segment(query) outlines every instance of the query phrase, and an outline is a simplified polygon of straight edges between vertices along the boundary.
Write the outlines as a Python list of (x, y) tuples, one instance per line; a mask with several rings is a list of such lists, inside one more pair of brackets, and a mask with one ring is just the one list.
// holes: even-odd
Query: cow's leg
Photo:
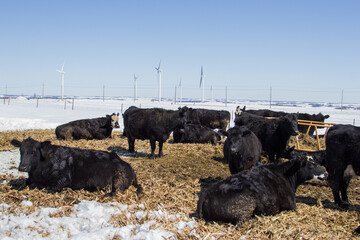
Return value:
[(338, 189), (332, 189), (332, 191), (335, 203), (341, 207), (342, 207), (343, 209), (344, 205), (340, 197), (340, 194)]
[(229, 158), (229, 169), (232, 175), (238, 173), (239, 171), (238, 166), (237, 168), (236, 159), (235, 161), (231, 155)]
[[(342, 202), (345, 198), (347, 202), (347, 198), (346, 187), (344, 186), (347, 186), (346, 183), (343, 178), (343, 171), (338, 170), (336, 169), (332, 176), (328, 179), (329, 184), (331, 187), (334, 199), (335, 204), (342, 208), (346, 208), (348, 206), (346, 202)], [(342, 198), (340, 198), (340, 193), (341, 191)]]
[(163, 145), (163, 141), (159, 141), (159, 157), (162, 157), (163, 156), (162, 149)]
[(126, 138), (128, 139), (129, 151), (130, 153), (134, 153), (135, 151), (134, 152), (134, 147), (135, 139), (129, 136)]
[(69, 175), (66, 171), (53, 171), (49, 177), (49, 186), (47, 187), (47, 191), (51, 193), (55, 192), (59, 192), (64, 188), (70, 186), (71, 182)]
[(115, 192), (123, 193), (131, 184), (128, 174), (127, 175), (126, 170), (122, 169), (117, 171), (116, 172), (112, 180), (112, 186), (110, 196), (113, 196), (117, 193)]
[(155, 139), (150, 139), (151, 151), (151, 156), (150, 154), (149, 158), (155, 159), (155, 155), (156, 141)]
[(341, 194), (341, 198), (343, 202), (343, 203), (347, 204), (349, 203), (348, 201), (348, 197), (347, 193), (348, 183), (344, 181), (342, 181), (340, 187)]

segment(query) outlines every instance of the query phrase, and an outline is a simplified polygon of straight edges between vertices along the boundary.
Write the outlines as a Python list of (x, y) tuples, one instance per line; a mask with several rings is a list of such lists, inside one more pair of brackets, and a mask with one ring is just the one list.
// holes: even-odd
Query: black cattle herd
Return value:
[[(150, 139), (151, 151), (150, 158), (161, 157), (163, 145), (173, 132), (173, 143), (205, 143), (218, 144), (221, 137), (226, 137), (223, 148), (223, 154), (229, 165), (231, 176), (214, 183), (200, 193), (196, 212), (197, 216), (206, 220), (230, 222), (235, 224), (260, 214), (269, 215), (296, 208), (295, 192), (299, 185), (310, 179), (327, 179), (332, 190), (335, 203), (342, 208), (349, 206), (347, 188), (352, 177), (359, 175), (360, 167), (360, 128), (350, 125), (335, 125), (328, 130), (325, 140), (327, 150), (312, 152), (307, 152), (288, 147), (290, 137), (306, 131), (298, 125), (298, 119), (323, 122), (329, 115), (315, 114), (277, 112), (269, 110), (247, 110), (238, 107), (235, 112), (234, 127), (229, 129), (230, 115), (229, 111), (221, 111), (183, 107), (176, 110), (168, 110), (160, 108), (145, 109), (132, 106), (123, 113), (124, 135), (128, 141), (128, 152), (135, 153), (135, 139)], [(124, 161), (114, 152), (90, 150), (54, 145), (49, 141), (39, 142), (29, 137), (21, 142), (13, 138), (11, 144), (21, 149), (19, 171), (28, 172), (27, 185), (31, 188), (45, 188), (50, 192), (58, 192), (64, 188), (81, 189), (92, 191), (110, 186), (111, 190), (110, 197), (117, 192), (122, 192), (133, 184), (139, 195), (143, 189), (139, 184), (135, 173), (130, 164)], [(59, 126), (54, 130), (58, 139), (72, 140), (85, 139), (101, 139), (110, 138), (113, 128), (119, 128), (119, 114), (113, 114), (105, 117), (73, 121)], [(260, 160), (262, 152), (268, 156), (269, 163), (261, 165)], [(159, 153), (155, 155), (156, 142), (159, 142)], [(280, 158), (288, 158), (288, 161), (280, 162)]]

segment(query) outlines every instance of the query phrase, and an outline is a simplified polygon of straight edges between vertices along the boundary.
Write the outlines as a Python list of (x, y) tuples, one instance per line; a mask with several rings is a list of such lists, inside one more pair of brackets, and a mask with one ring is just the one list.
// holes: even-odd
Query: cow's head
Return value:
[(301, 180), (299, 181), (305, 182), (305, 181), (314, 179), (317, 180), (323, 180), (327, 178), (328, 174), (326, 170), (317, 163), (316, 162), (312, 160), (312, 157), (305, 155), (301, 156), (302, 159), (306, 159), (305, 164), (300, 169), (298, 173), (297, 174), (297, 178)]
[(320, 180), (324, 180), (328, 175), (325, 169), (318, 164), (311, 160), (310, 161), (307, 155), (303, 155), (297, 158), (283, 163), (278, 165), (279, 171), (283, 172), (284, 176), (290, 179), (294, 179), (289, 182), (293, 185), (293, 190), (296, 191), (297, 186), (298, 186), (306, 181), (314, 179)]
[(317, 121), (325, 122), (323, 121), (331, 116), (327, 115), (323, 115), (322, 113), (319, 113), (315, 115), (314, 113), (313, 118), (314, 119)]
[(119, 121), (119, 113), (115, 114), (114, 112), (112, 115), (106, 115), (107, 118), (110, 118), (111, 123), (111, 127), (114, 128), (120, 128)]
[(186, 123), (190, 123), (190, 118), (189, 113), (192, 109), (193, 108), (189, 108), (185, 106), (181, 108), (179, 106), (178, 113), (179, 111), (180, 124), (178, 126), (183, 128)]
[(245, 137), (250, 135), (251, 133), (251, 131), (245, 126), (235, 126), (224, 133), (227, 136), (227, 140), (229, 144), (230, 150), (231, 153), (234, 154), (238, 153), (243, 146), (242, 145), (242, 139)]
[(18, 170), (24, 172), (29, 172), (33, 169), (35, 169), (38, 164), (42, 161), (45, 160), (43, 159), (41, 147), (44, 145), (49, 144), (51, 143), (49, 141), (43, 142), (39, 142), (29, 137), (25, 140), (21, 142), (15, 139), (12, 140), (11, 143), (13, 145), (20, 148), (20, 164)]
[(282, 131), (283, 131), (292, 136), (295, 136), (299, 134), (298, 127), (298, 123), (297, 118), (298, 120), (298, 114), (292, 113), (290, 114), (286, 114), (286, 115), (279, 118), (282, 123)]
[(241, 110), (240, 106), (237, 106), (235, 113), (235, 115), (239, 115), (243, 112), (245, 112), (246, 106), (244, 106)]

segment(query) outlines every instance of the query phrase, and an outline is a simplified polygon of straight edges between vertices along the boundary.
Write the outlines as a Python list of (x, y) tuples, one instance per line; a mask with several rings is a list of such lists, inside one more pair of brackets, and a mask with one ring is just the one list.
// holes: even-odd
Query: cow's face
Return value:
[(24, 172), (29, 172), (36, 167), (36, 165), (40, 162), (41, 158), (41, 143), (31, 138), (29, 138), (21, 142), (15, 139), (11, 141), (11, 144), (17, 147), (20, 147), (20, 155), (21, 153), (20, 160), (20, 164), (18, 170)]
[(314, 117), (312, 118), (317, 120), (315, 121), (319, 121), (324, 122), (324, 120), (330, 117), (329, 115), (324, 115), (321, 113), (316, 114), (318, 115), (313, 115)]
[(305, 155), (301, 157), (303, 158), (307, 158), (306, 164), (301, 168), (300, 169), (297, 175), (297, 177), (304, 181), (315, 179), (316, 180), (323, 180), (327, 178), (328, 174), (326, 170), (318, 164), (312, 160), (311, 161), (311, 157)]
[(119, 113), (117, 114), (114, 113), (110, 116), (111, 120), (111, 124), (112, 128), (120, 128), (119, 121)]
[(189, 108), (185, 106), (186, 107), (179, 108), (179, 119), (180, 124), (177, 126), (182, 127), (184, 127), (186, 123), (190, 123), (190, 116), (189, 111), (192, 109), (189, 109)]
[(227, 131), (227, 135), (228, 137), (227, 141), (229, 142), (230, 151), (233, 155), (234, 154), (238, 153), (243, 146), (242, 147), (243, 138), (250, 135), (251, 133), (251, 131), (244, 126), (235, 126)]
[(298, 135), (299, 133), (298, 129), (297, 114), (287, 114), (286, 116), (282, 117), (284, 120), (284, 129), (289, 135), (294, 136)]

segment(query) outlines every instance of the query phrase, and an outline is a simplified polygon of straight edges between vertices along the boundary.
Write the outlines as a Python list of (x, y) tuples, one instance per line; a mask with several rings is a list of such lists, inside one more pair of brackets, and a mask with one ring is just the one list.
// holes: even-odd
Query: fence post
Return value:
[(39, 102), (39, 98), (37, 98), (37, 103), (36, 108), (38, 108)]
[(72, 100), (72, 110), (74, 110), (74, 97)]
[(66, 97), (64, 100), (64, 110), (66, 110)]

